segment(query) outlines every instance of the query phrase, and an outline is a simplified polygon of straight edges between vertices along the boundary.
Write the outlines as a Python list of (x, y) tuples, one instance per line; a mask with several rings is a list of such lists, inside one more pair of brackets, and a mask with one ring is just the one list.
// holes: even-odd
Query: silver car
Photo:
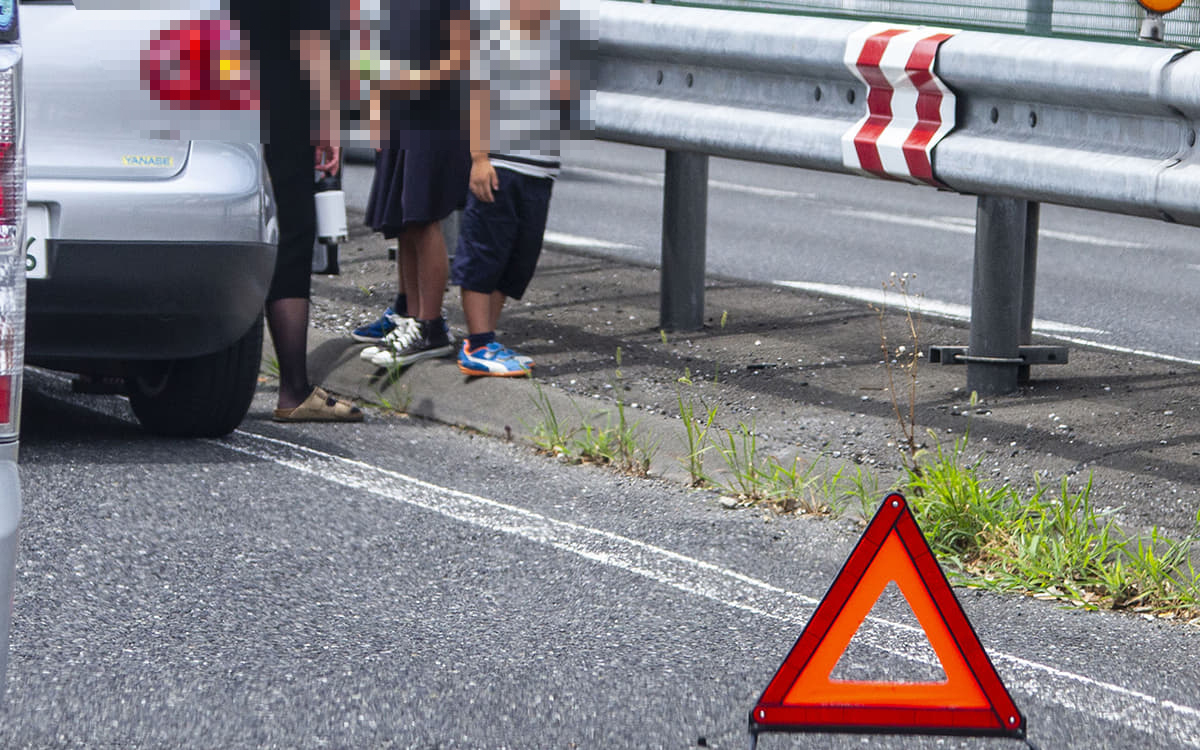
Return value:
[(81, 374), (80, 390), (125, 390), (143, 427), (158, 434), (213, 437), (233, 430), (245, 415), (257, 384), (263, 333), (263, 305), (272, 272), (276, 237), (273, 204), (259, 146), (257, 101), (237, 71), (236, 39), (210, 4), (144, 0), (41, 1), (23, 0), (19, 8), (23, 35), (28, 173), (27, 363)]

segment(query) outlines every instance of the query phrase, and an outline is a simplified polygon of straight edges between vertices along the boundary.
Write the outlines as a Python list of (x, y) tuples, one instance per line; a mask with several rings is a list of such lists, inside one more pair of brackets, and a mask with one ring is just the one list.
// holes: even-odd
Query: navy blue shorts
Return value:
[(488, 294), (497, 291), (512, 299), (521, 299), (533, 276), (542, 247), (553, 182), (550, 178), (533, 177), (504, 168), (496, 168), (500, 188), (494, 191), (494, 203), (485, 203), (470, 193), (460, 224), (458, 244), (451, 273), (452, 282), (465, 290)]

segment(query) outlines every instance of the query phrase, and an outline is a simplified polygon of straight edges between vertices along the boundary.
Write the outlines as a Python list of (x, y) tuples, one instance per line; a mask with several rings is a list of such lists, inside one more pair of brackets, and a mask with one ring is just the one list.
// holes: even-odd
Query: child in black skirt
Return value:
[(442, 300), (448, 274), (448, 259), (440, 222), (464, 204), (470, 157), (464, 130), (463, 105), (465, 98), (464, 78), (470, 58), (470, 10), (465, 0), (390, 0), (384, 20), (383, 51), (391, 61), (389, 73), (373, 84), (380, 91), (382, 147), (377, 156), (375, 176), (367, 206), (366, 224), (399, 242), (398, 268), (401, 287), (396, 300), (377, 322), (354, 331), (355, 340), (380, 343), (362, 354), (379, 366), (403, 366), (423, 358), (450, 355), (454, 351), (442, 313)]

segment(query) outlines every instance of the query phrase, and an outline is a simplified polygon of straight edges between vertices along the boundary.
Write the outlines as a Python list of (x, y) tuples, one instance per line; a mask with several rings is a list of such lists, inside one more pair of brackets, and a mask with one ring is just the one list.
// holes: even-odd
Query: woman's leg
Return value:
[(279, 367), (280, 381), (277, 407), (284, 409), (294, 408), (304, 401), (312, 391), (307, 375), (307, 334), (309, 319), (309, 300), (305, 298), (285, 298), (267, 302), (266, 316)]

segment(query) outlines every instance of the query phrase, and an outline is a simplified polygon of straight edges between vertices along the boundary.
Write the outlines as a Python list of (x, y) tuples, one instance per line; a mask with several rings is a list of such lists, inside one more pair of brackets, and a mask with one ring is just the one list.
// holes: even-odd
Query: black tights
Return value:
[(305, 298), (285, 298), (268, 301), (266, 308), (267, 322), (278, 361), (280, 377), (278, 407), (283, 408), (293, 408), (305, 400), (312, 389), (308, 381), (306, 360), (309, 313), (309, 300)]

